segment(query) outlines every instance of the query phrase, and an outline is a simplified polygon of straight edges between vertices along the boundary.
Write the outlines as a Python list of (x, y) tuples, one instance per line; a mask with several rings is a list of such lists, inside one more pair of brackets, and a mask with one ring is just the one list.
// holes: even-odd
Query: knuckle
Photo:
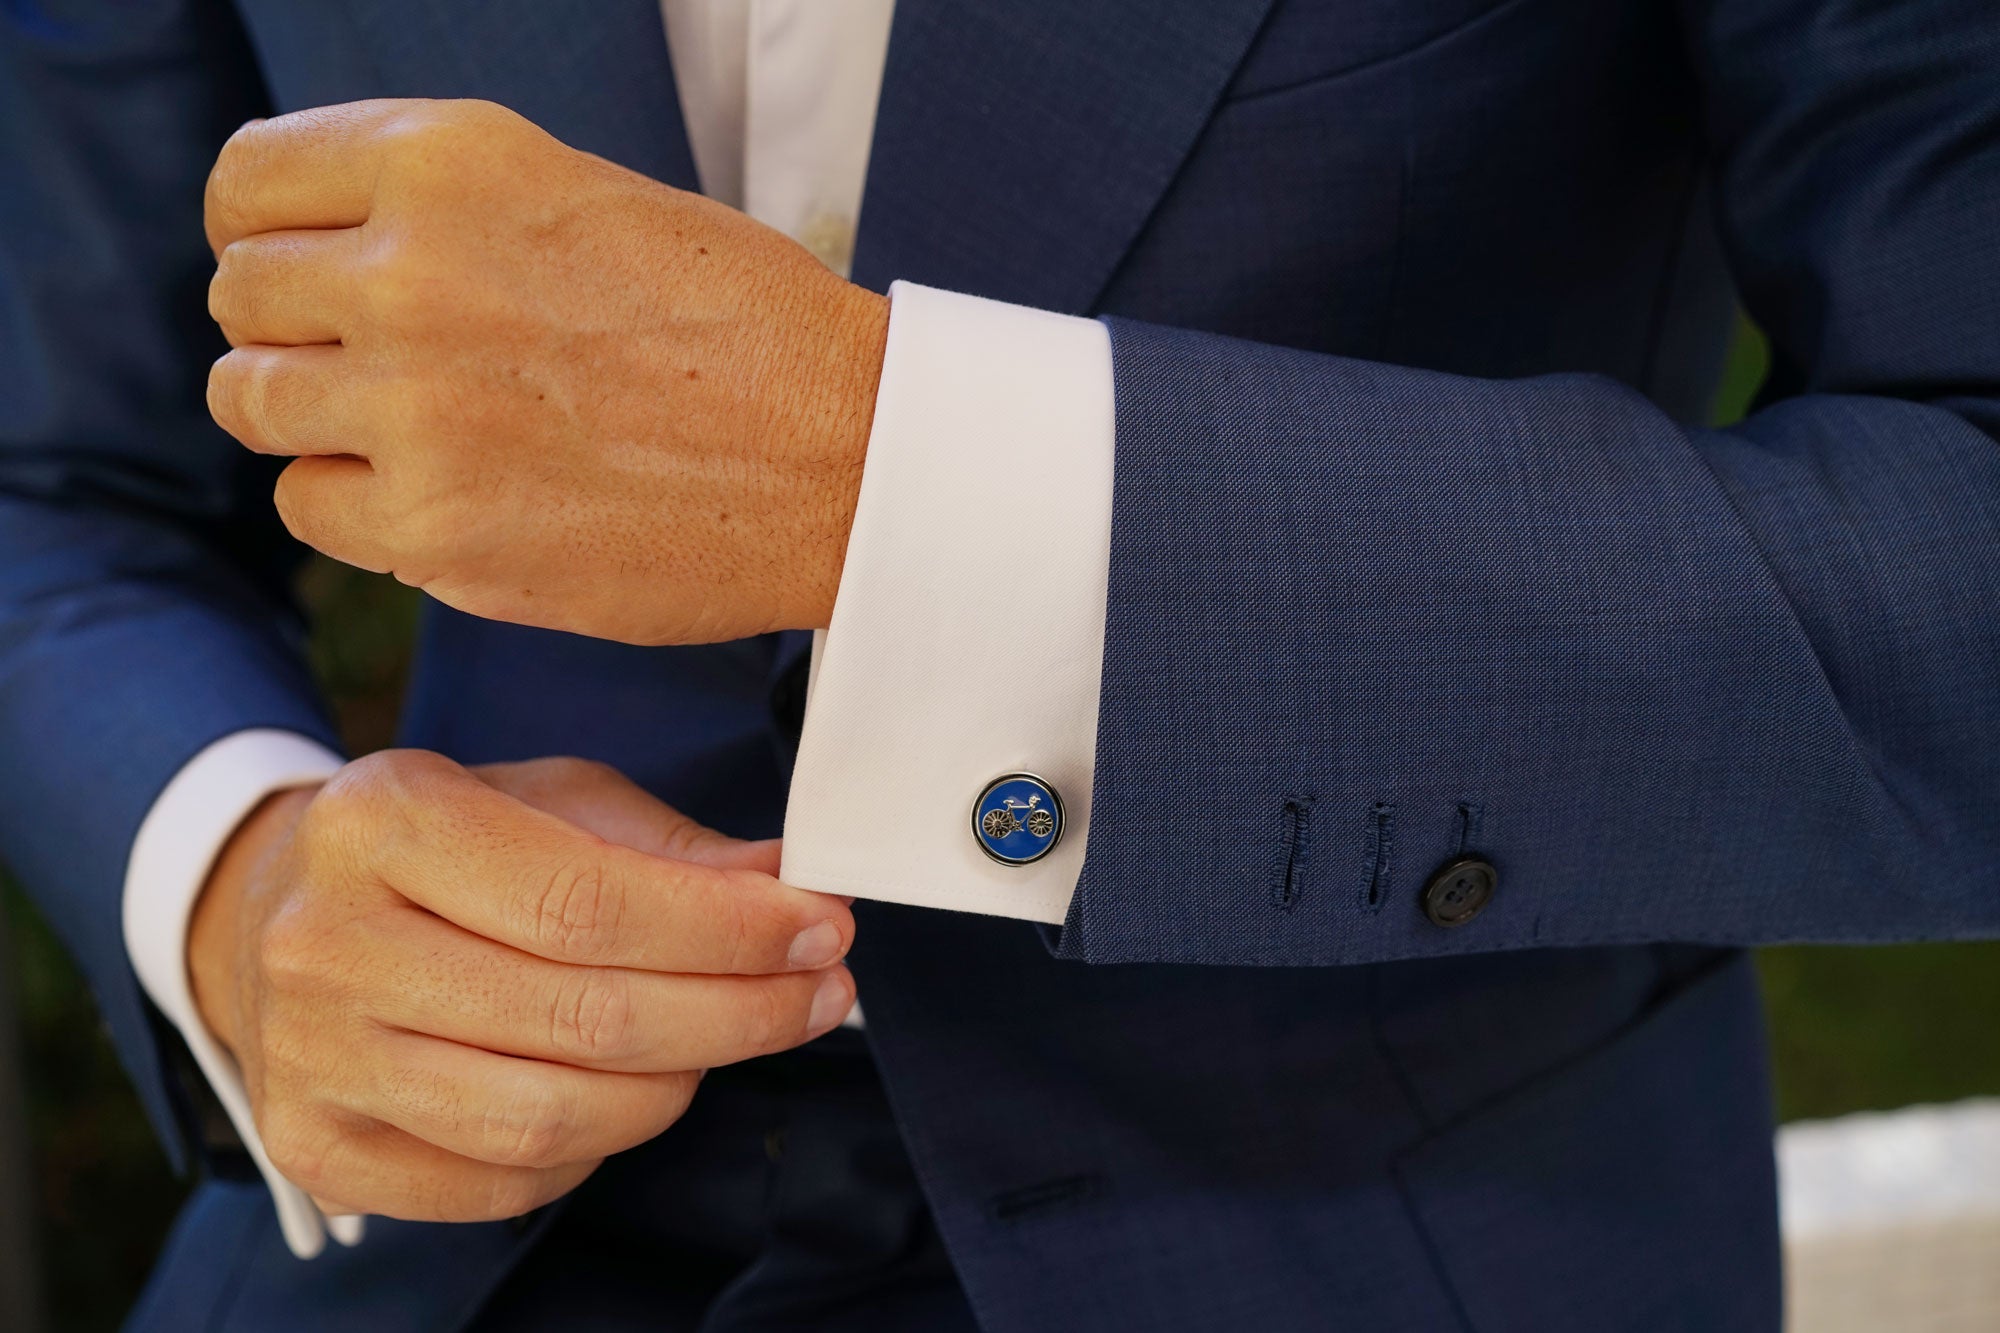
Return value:
[(449, 800), (454, 783), (463, 776), (462, 767), (435, 751), (405, 748), (377, 751), (362, 762), (372, 762), (370, 770), (375, 790), (381, 799), (397, 803), (415, 800), (432, 802)]
[(801, 927), (794, 914), (786, 907), (766, 900), (762, 894), (744, 893), (728, 897), (727, 918), (730, 944), (731, 972), (762, 973), (782, 965), (791, 941)]
[(273, 502), (276, 512), (290, 534), (305, 544), (317, 547), (323, 541), (322, 526), (307, 493), (306, 471), (302, 465), (316, 461), (309, 459), (293, 459), (280, 473), (273, 489)]
[(526, 119), (495, 103), (468, 99), (411, 102), (375, 129), (379, 137), (381, 170), (379, 182), (387, 199), (418, 202), (441, 190), (457, 191), (483, 177), (492, 178), (507, 170), (508, 154), (530, 139), (534, 127)]
[(588, 786), (602, 785), (621, 779), (618, 771), (610, 765), (600, 761), (577, 756), (554, 756), (537, 761), (553, 779), (565, 785)]
[(372, 762), (372, 766), (386, 780), (395, 782), (426, 781), (458, 774), (461, 770), (456, 763), (435, 751), (413, 748), (398, 748), (376, 751), (358, 763)]
[(244, 215), (245, 198), (243, 185), (245, 160), (252, 152), (250, 126), (245, 126), (232, 134), (220, 151), (206, 183), (204, 203), (208, 224), (212, 233), (228, 233)]
[(685, 1115), (692, 1103), (702, 1079), (702, 1071), (689, 1071), (670, 1075), (664, 1085), (663, 1106), (665, 1122), (670, 1125)]
[(345, 844), (353, 830), (370, 822), (375, 814), (374, 793), (372, 789), (373, 756), (349, 762), (329, 778), (303, 813), (296, 836), (311, 847), (331, 843)]
[[(434, 435), (435, 420), (439, 415), (432, 406), (433, 393), (419, 374), (406, 372), (382, 377), (371, 384), (371, 409), (376, 419), (392, 429), (387, 433), (396, 438), (411, 438), (421, 435)], [(429, 460), (428, 451), (407, 451), (398, 454), (399, 467), (421, 466)]]
[(453, 568), (459, 554), (471, 541), (464, 506), (454, 502), (453, 497), (432, 492), (426, 495), (421, 484), (413, 484), (398, 493), (389, 511), (393, 527), (399, 538), (398, 548), (410, 556), (415, 566)]
[(464, 1126), (469, 1119), (461, 1086), (428, 1065), (397, 1062), (381, 1071), (376, 1077), (376, 1086), (387, 1102), (421, 1122), (449, 1129)]
[(497, 102), (474, 98), (438, 99), (421, 105), (420, 115), (424, 126), (424, 138), (431, 143), (455, 143), (465, 140), (487, 140), (497, 131), (504, 132), (529, 122)]
[(445, 799), (445, 776), (457, 766), (430, 751), (400, 749), (375, 752), (346, 764), (322, 792), (321, 800), (333, 799), (358, 822), (373, 823), (381, 821), (385, 815), (416, 802), (434, 802)]
[(418, 261), (410, 246), (394, 233), (376, 230), (372, 234), (355, 272), (356, 290), (369, 317), (378, 325), (395, 328), (410, 325), (424, 312), (425, 280)]
[(257, 940), (256, 953), (258, 968), (267, 983), (275, 989), (292, 991), (311, 990), (319, 981), (324, 953), (316, 932), (307, 925), (301, 905), (294, 903), (274, 914)]
[(578, 855), (565, 860), (551, 873), (535, 898), (531, 937), (552, 957), (583, 964), (594, 964), (607, 957), (617, 939), (624, 910), (623, 894), (598, 857)]
[(209, 289), (210, 314), (226, 333), (248, 343), (262, 340), (254, 335), (276, 310), (274, 280), (278, 273), (278, 250), (272, 236), (254, 235), (235, 239), (221, 250)]
[(601, 969), (577, 969), (565, 979), (551, 1010), (551, 1045), (566, 1057), (590, 1060), (618, 1060), (635, 1055), (635, 1016), (629, 979), (622, 974)]
[(217, 267), (210, 280), (207, 291), (207, 307), (210, 318), (226, 332), (235, 324), (233, 303), (236, 295), (234, 278), (229, 257), (229, 249), (225, 248), (218, 260)]
[(383, 121), (377, 130), (382, 160), (386, 166), (395, 167), (420, 158), (435, 139), (442, 119), (431, 102), (413, 102)]
[(240, 265), (220, 265), (208, 286), (208, 314), (226, 336), (235, 341), (250, 341), (246, 331), (255, 321), (259, 311), (259, 304), (254, 287), (243, 277)]
[(206, 390), (207, 405), (213, 419), (229, 433), (240, 436), (245, 424), (240, 406), (239, 371), (242, 353), (233, 350), (221, 357), (211, 365)]
[(522, 1216), (540, 1206), (543, 1201), (544, 1188), (536, 1176), (520, 1171), (500, 1171), (490, 1176), (479, 1211), (480, 1220), (500, 1220)]
[(666, 1076), (666, 1081), (660, 1085), (660, 1109), (664, 1123), (672, 1125), (687, 1113), (694, 1103), (694, 1094), (702, 1085), (702, 1072), (699, 1068)]
[(263, 1022), (259, 1026), (255, 1041), (261, 1063), (260, 1076), (263, 1087), (288, 1086), (309, 1088), (321, 1086), (328, 1055), (323, 1027), (314, 1017), (293, 1012), (291, 1006), (267, 1004)]
[(512, 1090), (485, 1109), (476, 1132), (485, 1159), (500, 1165), (540, 1168), (558, 1163), (567, 1140), (569, 1119), (562, 1097), (545, 1083), (524, 1078)]
[(712, 845), (727, 842), (723, 835), (690, 818), (673, 811), (673, 818), (669, 820), (661, 840), (660, 854), (672, 858), (693, 858)]
[(449, 776), (463, 771), (440, 755), (420, 750), (378, 751), (348, 764), (323, 788), (316, 804), (326, 803), (323, 841), (354, 866), (383, 866), (398, 862), (427, 861), (448, 851), (420, 840), (426, 812), (449, 809), (458, 799)]
[(567, 794), (600, 788), (615, 776), (615, 770), (596, 762), (568, 756), (545, 756), (525, 760), (480, 766), (478, 771), (483, 779), (503, 791), (530, 804), (559, 798)]
[(259, 358), (256, 391), (253, 397), (265, 432), (274, 442), (288, 448), (293, 444), (297, 428), (311, 420), (314, 413), (325, 406), (328, 387), (325, 381), (299, 367), (289, 369), (276, 357)]
[(525, 124), (525, 120), (510, 109), (499, 103), (484, 99), (459, 99), (442, 104), (448, 115), (458, 122), (483, 126)]
[(490, 104), (466, 100), (413, 101), (382, 123), (378, 130), (385, 173), (393, 173), (400, 187), (421, 186), (435, 166), (456, 156), (456, 149), (493, 122), (490, 113), (479, 110), (482, 106), (498, 110)]
[(259, 1128), (266, 1155), (273, 1167), (294, 1184), (309, 1190), (324, 1184), (327, 1178), (332, 1136), (328, 1128), (319, 1124), (316, 1118), (301, 1109), (282, 1106), (267, 1108)]
[(262, 255), (263, 239), (259, 236), (253, 235), (235, 238), (223, 247), (216, 256), (216, 276), (227, 290), (240, 291), (247, 285), (254, 285), (258, 266), (257, 261)]
[(759, 971), (760, 935), (753, 924), (751, 912), (740, 902), (732, 902), (730, 909), (725, 912), (722, 926), (724, 954), (727, 960), (726, 971), (734, 973), (747, 973)]
[(761, 1053), (783, 1049), (795, 1044), (805, 1029), (809, 999), (800, 1000), (801, 987), (791, 984), (790, 977), (748, 986), (741, 1019), (741, 1040), (747, 1053)]
[(280, 448), (284, 448), (283, 427), (290, 417), (286, 378), (280, 373), (277, 359), (267, 354), (254, 354), (246, 358), (240, 378), (240, 414), (251, 430), (263, 439)]

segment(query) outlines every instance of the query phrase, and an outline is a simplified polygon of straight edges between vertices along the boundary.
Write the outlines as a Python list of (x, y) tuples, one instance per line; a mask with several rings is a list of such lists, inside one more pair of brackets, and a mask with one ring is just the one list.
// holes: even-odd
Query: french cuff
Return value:
[(899, 282), (893, 286), (888, 338), (860, 493), (830, 628), (815, 637), (806, 712), (787, 809), (782, 876), (793, 885), (863, 898), (1060, 924), (1086, 854), (1105, 625), (1115, 437), (1111, 344), (1103, 324)]
[(237, 1064), (211, 1034), (195, 1007), (185, 961), (189, 918), (215, 858), (238, 826), (269, 794), (325, 779), (342, 765), (338, 756), (318, 743), (283, 729), (249, 729), (226, 736), (199, 752), (168, 782), (142, 821), (129, 856), (122, 898), (123, 936), (132, 965), (147, 995), (180, 1033), (271, 1192), (284, 1238), (294, 1254), (303, 1259), (318, 1255), (328, 1234), (350, 1246), (362, 1239), (362, 1218), (324, 1218), (308, 1196), (275, 1170), (262, 1146)]

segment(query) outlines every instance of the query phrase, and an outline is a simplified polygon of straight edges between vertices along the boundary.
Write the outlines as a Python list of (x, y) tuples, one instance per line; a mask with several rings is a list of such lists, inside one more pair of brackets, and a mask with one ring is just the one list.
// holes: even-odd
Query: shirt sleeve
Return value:
[[(1115, 438), (1111, 344), (1102, 324), (904, 283), (895, 283), (885, 357), (858, 503), (830, 628), (815, 639), (807, 707), (786, 818), (783, 875), (801, 887), (871, 899), (1055, 923), (1063, 921), (1087, 847), (1105, 622)], [(975, 803), (996, 778), (1033, 773), (1060, 796), (1064, 822), (1052, 851), (1027, 865), (1007, 865), (983, 853), (973, 822)]]
[(325, 779), (342, 765), (338, 756), (319, 743), (289, 731), (259, 728), (232, 733), (203, 749), (168, 782), (139, 826), (128, 861), (122, 901), (123, 933), (129, 958), (146, 994), (180, 1033), (271, 1191), (284, 1238), (300, 1259), (318, 1255), (328, 1233), (345, 1245), (359, 1243), (363, 1227), (360, 1217), (323, 1218), (308, 1196), (276, 1171), (264, 1151), (236, 1063), (209, 1031), (196, 1009), (185, 962), (189, 919), (213, 862), (235, 829), (269, 794)]

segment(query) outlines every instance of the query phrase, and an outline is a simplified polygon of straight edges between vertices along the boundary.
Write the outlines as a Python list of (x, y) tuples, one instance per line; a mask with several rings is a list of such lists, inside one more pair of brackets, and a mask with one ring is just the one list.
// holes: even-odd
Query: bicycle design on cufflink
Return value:
[(986, 812), (981, 819), (981, 830), (987, 837), (997, 840), (1005, 838), (1024, 828), (1034, 837), (1040, 839), (1049, 837), (1055, 830), (1055, 816), (1050, 810), (1041, 808), (1041, 794), (1031, 794), (1026, 802), (1010, 797), (1004, 798), (1002, 805)]

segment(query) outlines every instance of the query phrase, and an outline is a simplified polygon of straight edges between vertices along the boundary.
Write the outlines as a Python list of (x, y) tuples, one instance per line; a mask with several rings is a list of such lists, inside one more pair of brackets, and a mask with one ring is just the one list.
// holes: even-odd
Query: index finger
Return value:
[(366, 222), (388, 130), (424, 103), (413, 99), (378, 99), (307, 109), (245, 124), (225, 143), (208, 178), (204, 200), (205, 225), (210, 246), (217, 256), (234, 240), (271, 230), (352, 228)]
[[(371, 797), (391, 803), (371, 825), (383, 832), (373, 843), (374, 864), (392, 888), (413, 902), (479, 935), (561, 963), (705, 974), (768, 974), (825, 967), (844, 955), (853, 935), (852, 915), (842, 900), (792, 887), (758, 871), (707, 866), (655, 856), (617, 845), (496, 790), (445, 760), (432, 767), (401, 770), (391, 789)], [(338, 779), (326, 789), (338, 799)]]

